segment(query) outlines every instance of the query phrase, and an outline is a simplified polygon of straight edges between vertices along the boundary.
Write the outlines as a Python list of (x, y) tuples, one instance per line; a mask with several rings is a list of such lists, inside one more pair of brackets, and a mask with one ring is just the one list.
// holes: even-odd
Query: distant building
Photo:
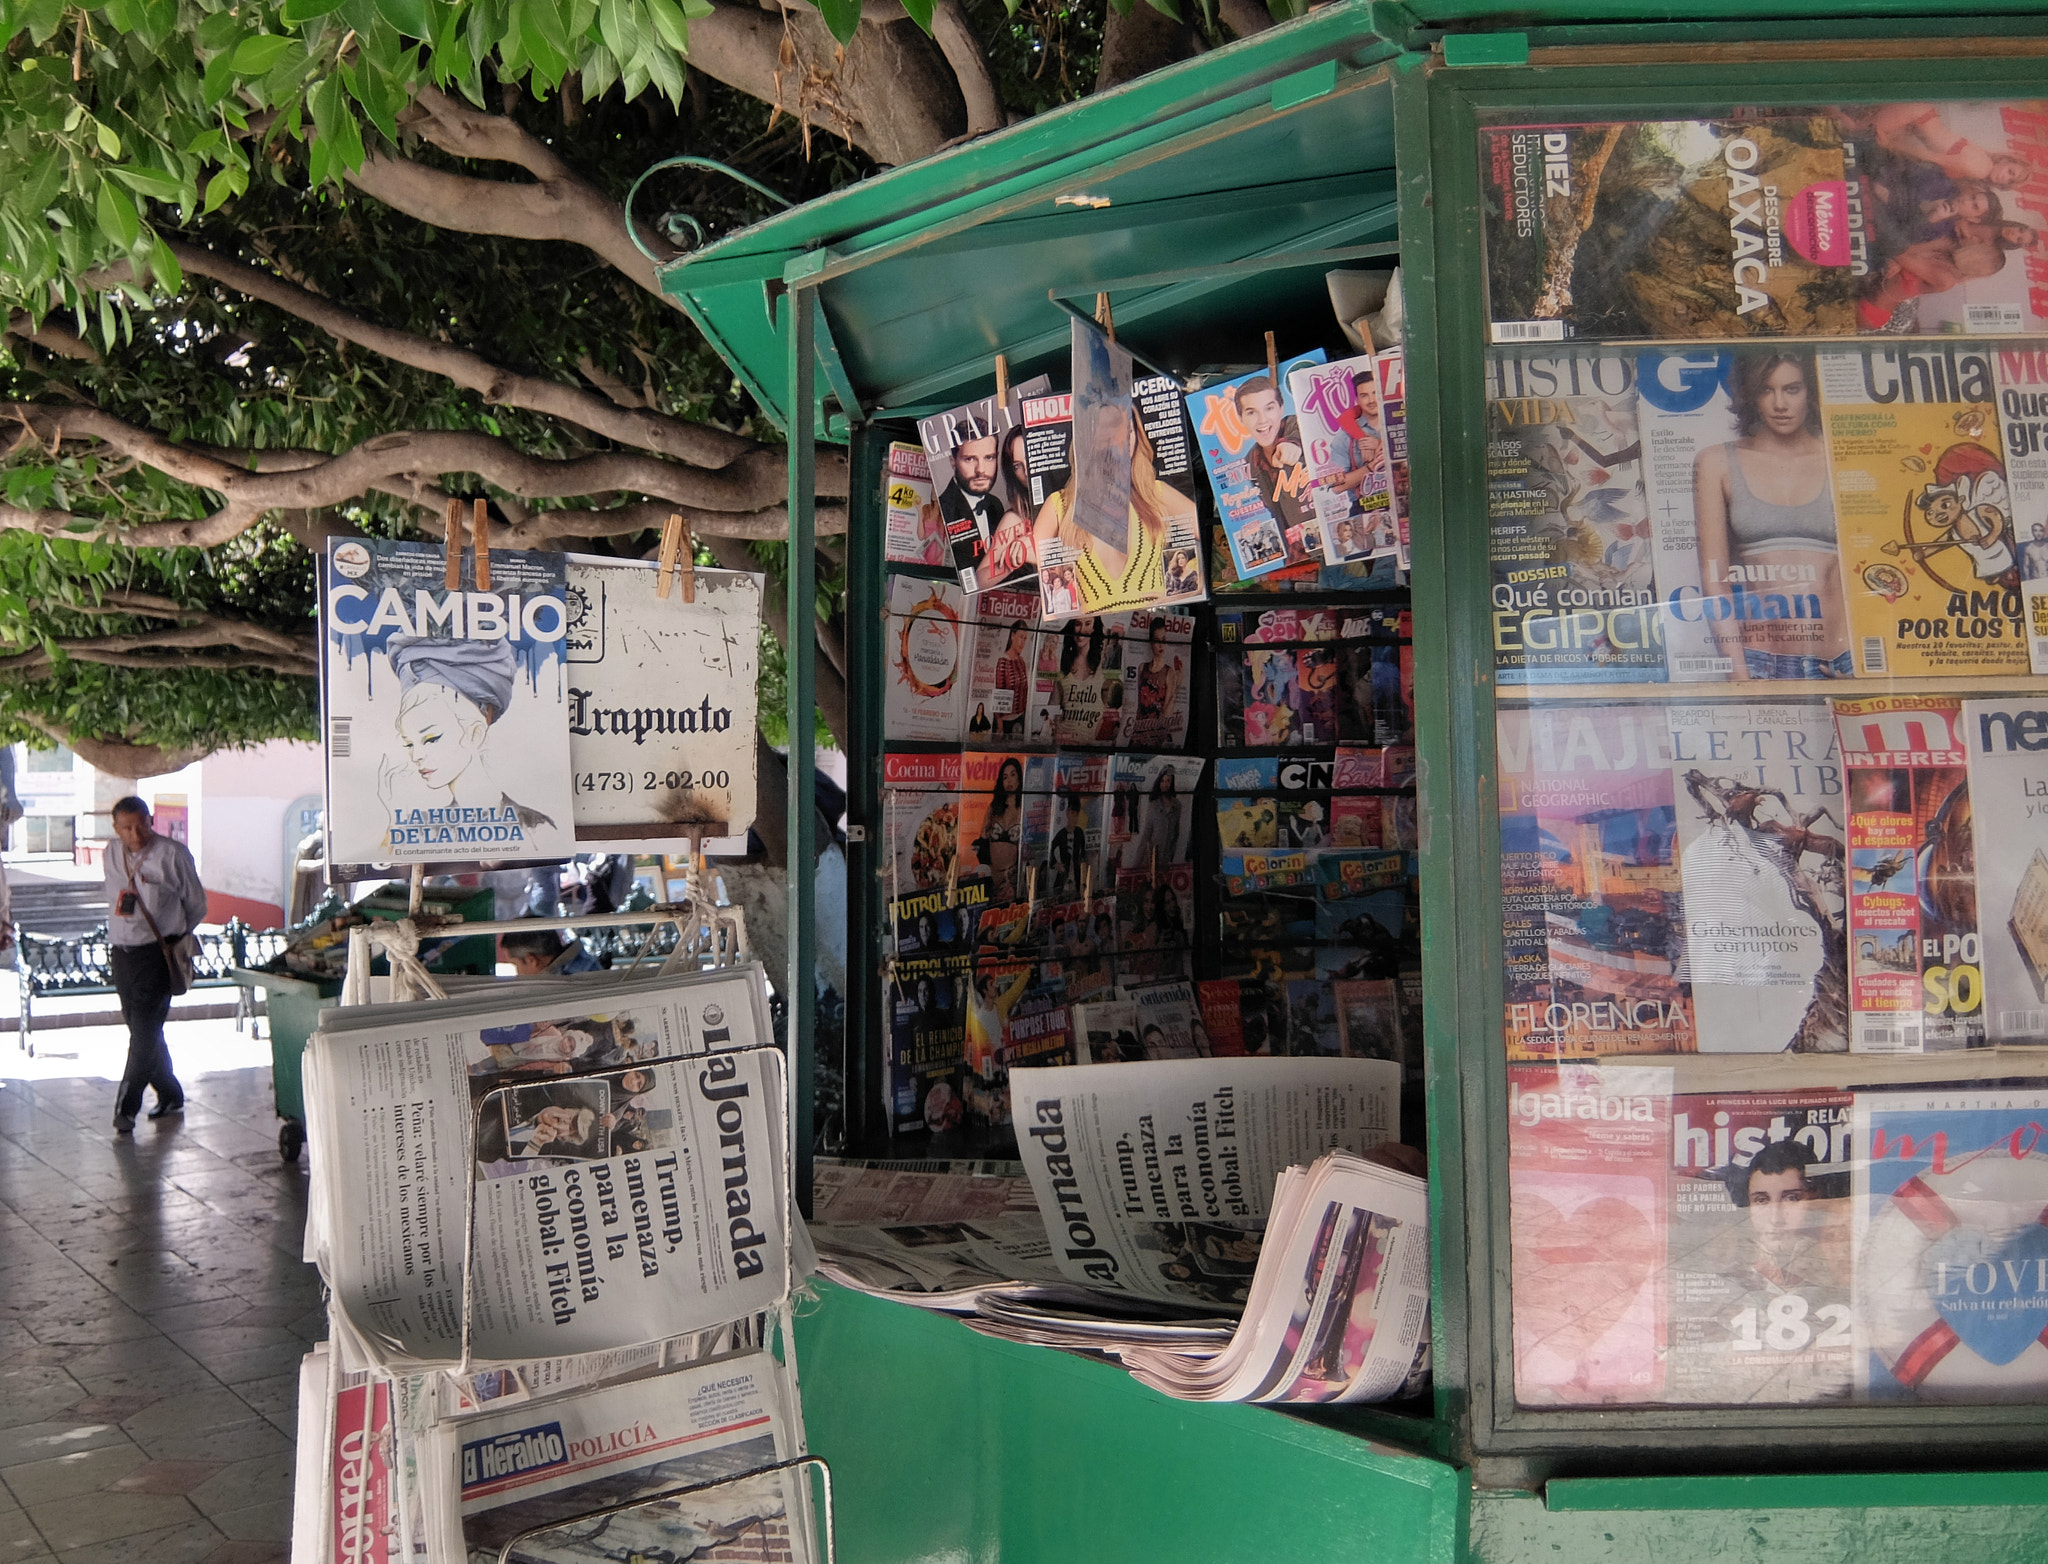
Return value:
[(235, 916), (260, 929), (282, 925), (298, 842), (316, 827), (325, 780), (318, 745), (275, 740), (249, 750), (223, 751), (176, 772), (138, 782), (101, 773), (67, 748), (40, 750), (17, 747), (15, 786), (26, 814), (8, 830), (7, 857), (32, 870), (38, 862), (97, 866), (112, 834), (110, 806), (131, 791), (150, 803), (158, 829), (191, 847), (208, 894), (208, 920), (220, 924)]

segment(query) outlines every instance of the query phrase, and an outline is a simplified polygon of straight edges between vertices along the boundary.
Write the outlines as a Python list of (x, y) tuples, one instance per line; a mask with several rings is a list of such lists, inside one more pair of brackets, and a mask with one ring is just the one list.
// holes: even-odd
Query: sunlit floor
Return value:
[(175, 1022), (169, 1039), (189, 1103), (184, 1117), (138, 1123), (132, 1139), (114, 1137), (110, 1120), (126, 1035), (107, 1027), (37, 1030), (34, 1059), (0, 1036), (0, 1564), (140, 1564), (259, 1564), (288, 1557), (298, 1360), (325, 1327), (316, 1273), (298, 1259), (306, 1196), (305, 1160), (288, 1167), (279, 1158), (267, 1043), (235, 1030), (232, 1020)]

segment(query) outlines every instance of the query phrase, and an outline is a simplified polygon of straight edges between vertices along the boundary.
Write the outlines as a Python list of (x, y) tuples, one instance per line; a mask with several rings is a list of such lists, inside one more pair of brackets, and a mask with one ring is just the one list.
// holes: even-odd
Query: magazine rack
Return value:
[[(1904, 1553), (1960, 1536), (1989, 1557), (2023, 1559), (2048, 1490), (2048, 1434), (2037, 1405), (1527, 1408), (1515, 1401), (1495, 687), (1488, 563), (1479, 118), (1621, 120), (1831, 103), (2043, 96), (2048, 24), (2037, 4), (1982, 15), (1950, 2), (1671, 5), (1601, 0), (1350, 2), (764, 220), (668, 267), (663, 281), (789, 437), (793, 609), (811, 592), (817, 440), (848, 441), (851, 736), (847, 1115), (855, 1154), (888, 1154), (879, 1087), (883, 906), (881, 477), (889, 439), (910, 437), (911, 419), (985, 394), (1000, 352), (1013, 380), (1064, 369), (1070, 300), (1110, 293), (1120, 340), (1165, 370), (1263, 362), (1263, 331), (1305, 344), (1332, 337), (1325, 271), (1398, 253), (1408, 307), (1415, 627), (1434, 1267), (1435, 1405), (1427, 1418), (1174, 1407), (1108, 1386), (1092, 1366), (976, 1339), (950, 1322), (831, 1289), (809, 1328), (816, 1442), (846, 1477), (849, 1557), (1002, 1551), (1004, 1558), (1215, 1555), (1255, 1508), (1292, 1558), (1356, 1557), (1367, 1533), (1392, 1556), (1462, 1559), (1697, 1557), (1754, 1546), (1824, 1559)], [(904, 1471), (956, 1466), (963, 1440), (987, 1453), (978, 1498), (912, 1516), (865, 1503)], [(1212, 1503), (1189, 1478), (1239, 1440), (1284, 1442), (1296, 1464), (1262, 1507), (1256, 1483), (1228, 1482)], [(810, 616), (792, 611), (791, 705), (809, 714)], [(810, 903), (799, 890), (792, 922), (793, 1003), (808, 997)], [(807, 794), (792, 804), (791, 860), (806, 854)], [(808, 766), (810, 724), (793, 721), (792, 777)], [(808, 1073), (799, 1059), (798, 1123), (809, 1123)], [(1328, 1528), (1302, 1518), (1326, 1498)], [(1364, 1494), (1376, 1520), (1344, 1513)], [(1153, 1481), (1177, 1502), (1147, 1506)], [(995, 1433), (974, 1412), (1002, 1408)]]

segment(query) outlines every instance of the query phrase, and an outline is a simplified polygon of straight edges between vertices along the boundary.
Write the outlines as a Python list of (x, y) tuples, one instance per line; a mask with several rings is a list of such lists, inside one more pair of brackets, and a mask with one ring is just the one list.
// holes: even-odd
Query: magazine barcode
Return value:
[(2000, 1037), (2009, 1041), (2022, 1036), (2040, 1036), (2048, 1033), (2048, 1009), (2034, 1009), (2000, 1011), (1998, 1015)]
[(1562, 341), (1565, 337), (1565, 323), (1561, 320), (1546, 321), (1495, 322), (1492, 327), (1494, 343)]
[(1675, 657), (1671, 660), (1673, 676), (1680, 678), (1703, 675), (1727, 675), (1733, 672), (1733, 662), (1731, 658), (1698, 656), (1700, 657)]
[(1968, 330), (1973, 333), (1982, 332), (1987, 333), (2016, 332), (2026, 329), (2022, 309), (2014, 304), (1989, 304), (1975, 304), (1966, 306), (1966, 321)]
[(1860, 1051), (1904, 1051), (1909, 1045), (1906, 1031), (1903, 1027), (1875, 1024), (1862, 1020), (1857, 1027), (1857, 1041)]
[(330, 753), (334, 759), (351, 759), (351, 718), (335, 717), (330, 721)]
[(1873, 674), (1883, 674), (1887, 672), (1885, 646), (1882, 637), (1872, 636), (1862, 638), (1862, 659), (1865, 672)]

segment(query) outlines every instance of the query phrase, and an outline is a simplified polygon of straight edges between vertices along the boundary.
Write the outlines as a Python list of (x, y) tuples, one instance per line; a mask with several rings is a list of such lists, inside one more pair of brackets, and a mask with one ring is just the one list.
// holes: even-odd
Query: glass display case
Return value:
[(1710, 1465), (1762, 1440), (1795, 1464), (1852, 1444), (1862, 1456), (2025, 1441), (2048, 1394), (2048, 1001), (2048, 831), (2037, 811), (2048, 792), (2048, 654), (2048, 459), (2040, 445), (2048, 321), (2048, 102), (2029, 98), (2039, 67), (1944, 41), (1909, 66), (1887, 46), (1634, 50), (1624, 77), (1608, 51), (1537, 45), (1537, 73), (1436, 68), (1428, 87), (1437, 353), (1410, 395), (1440, 398), (1445, 638), (1433, 646), (1419, 558), (1416, 609), (1419, 677), (1467, 684), (1472, 722), (1426, 759), (1471, 782), (1474, 851), (1439, 864), (1438, 908), (1468, 898), (1453, 937), (1490, 981), (1435, 998), (1431, 1025), (1461, 1038), (1469, 1209), (1482, 1245), (1471, 1313), (1476, 1448), (1564, 1469), (1617, 1441)]

